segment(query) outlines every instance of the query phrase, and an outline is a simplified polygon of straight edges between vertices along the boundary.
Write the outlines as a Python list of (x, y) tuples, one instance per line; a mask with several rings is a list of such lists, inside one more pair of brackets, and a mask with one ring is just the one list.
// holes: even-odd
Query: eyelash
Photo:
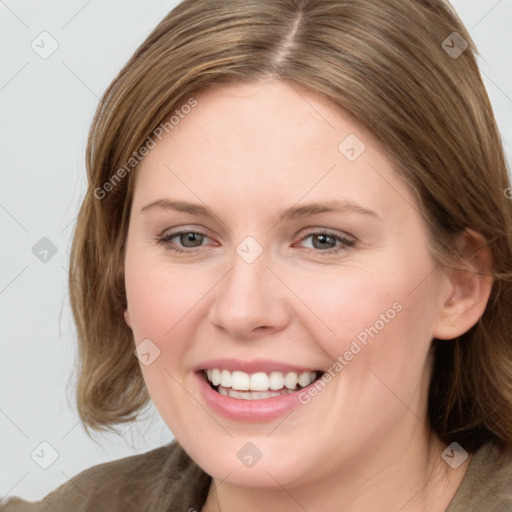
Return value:
[[(304, 240), (312, 236), (326, 235), (342, 243), (337, 248), (326, 250), (305, 248), (310, 252), (313, 252), (317, 254), (334, 255), (346, 250), (351, 247), (355, 246), (356, 241), (351, 239), (340, 236), (327, 230), (322, 231), (315, 231), (307, 234), (300, 240)], [(166, 248), (176, 253), (181, 254), (186, 253), (191, 254), (201, 247), (186, 249), (179, 248), (170, 244), (170, 240), (184, 234), (194, 234), (203, 236), (208, 238), (208, 235), (204, 232), (200, 230), (192, 230), (188, 231), (181, 231), (169, 234), (163, 237), (157, 239), (157, 243), (166, 246)]]

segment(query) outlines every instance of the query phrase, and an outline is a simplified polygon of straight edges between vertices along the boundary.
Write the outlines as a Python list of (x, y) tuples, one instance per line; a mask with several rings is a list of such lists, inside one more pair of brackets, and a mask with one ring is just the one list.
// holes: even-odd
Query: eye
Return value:
[[(193, 252), (193, 250), (201, 246), (203, 241), (208, 238), (205, 232), (198, 231), (183, 231), (171, 233), (157, 239), (158, 243), (164, 245), (169, 249), (178, 253)], [(184, 249), (183, 249), (171, 242), (175, 237)]]
[(347, 237), (338, 235), (328, 231), (317, 231), (307, 234), (302, 240), (312, 239), (312, 251), (317, 253), (334, 254), (346, 250), (347, 248), (355, 245), (355, 240)]
[[(310, 252), (318, 254), (334, 254), (339, 253), (356, 244), (355, 240), (345, 236), (341, 236), (332, 232), (319, 230), (315, 232), (311, 232), (301, 239), (303, 240), (312, 239), (312, 248), (304, 247)], [(177, 253), (193, 253), (197, 249), (204, 245), (203, 242), (209, 239), (206, 233), (200, 231), (188, 230), (181, 230), (183, 231), (173, 232), (160, 237), (156, 241), (163, 245), (168, 249)], [(172, 241), (176, 238), (176, 242)]]

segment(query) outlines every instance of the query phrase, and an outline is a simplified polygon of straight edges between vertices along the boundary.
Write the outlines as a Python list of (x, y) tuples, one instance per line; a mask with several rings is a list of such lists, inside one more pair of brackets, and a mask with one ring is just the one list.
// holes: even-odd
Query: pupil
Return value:
[(185, 234), (184, 240), (182, 234), (182, 240), (181, 240), (184, 246), (189, 247), (188, 243), (190, 242), (193, 244), (190, 246), (194, 247), (193, 243), (195, 242), (193, 241), (197, 241), (196, 237), (202, 237), (202, 235), (194, 233), (189, 233)]
[[(333, 238), (328, 235), (317, 235), (317, 237), (316, 237), (320, 242), (322, 244), (328, 243), (328, 240)], [(327, 239), (327, 243), (326, 241)]]

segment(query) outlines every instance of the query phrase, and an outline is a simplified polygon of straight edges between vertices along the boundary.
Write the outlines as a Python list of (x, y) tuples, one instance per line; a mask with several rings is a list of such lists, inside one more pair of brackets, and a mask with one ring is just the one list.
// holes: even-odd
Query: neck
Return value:
[(285, 489), (277, 481), (274, 489), (243, 488), (213, 479), (203, 512), (233, 512), (241, 510), (252, 512), (264, 510), (268, 512), (317, 512), (342, 508), (344, 512), (366, 512), (371, 509), (383, 512), (444, 512), (455, 494), (469, 465), (470, 457), (458, 469), (453, 469), (440, 457), (446, 446), (433, 434), (425, 429), (415, 438), (403, 436), (399, 439), (388, 439), (387, 443), (374, 447), (366, 447), (364, 455), (354, 464), (346, 464), (336, 472), (322, 473), (320, 467), (315, 479), (300, 482), (297, 486), (289, 486)]

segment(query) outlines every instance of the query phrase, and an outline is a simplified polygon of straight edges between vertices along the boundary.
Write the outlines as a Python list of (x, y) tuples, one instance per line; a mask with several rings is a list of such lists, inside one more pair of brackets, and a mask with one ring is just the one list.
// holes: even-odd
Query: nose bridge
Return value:
[(248, 237), (237, 246), (230, 263), (232, 268), (219, 283), (210, 312), (210, 320), (216, 325), (231, 333), (233, 337), (247, 338), (256, 330), (266, 332), (283, 328), (288, 320), (285, 304), (284, 287), (267, 267), (270, 262), (266, 251), (252, 237)]

